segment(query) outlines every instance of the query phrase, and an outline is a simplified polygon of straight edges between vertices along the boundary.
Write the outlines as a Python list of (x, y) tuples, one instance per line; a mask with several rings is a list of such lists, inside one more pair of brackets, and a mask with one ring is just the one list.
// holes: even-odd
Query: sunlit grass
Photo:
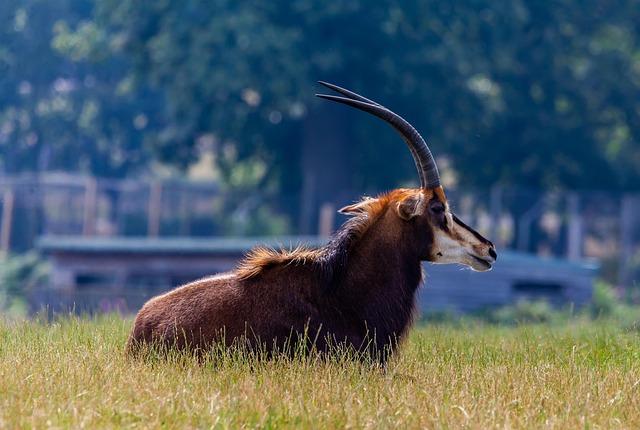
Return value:
[(131, 360), (124, 355), (124, 344), (132, 321), (113, 316), (93, 320), (66, 318), (50, 324), (32, 322), (0, 323), (0, 428), (95, 427), (229, 428), (248, 427), (333, 428), (504, 428), (640, 428), (640, 335), (601, 322), (561, 327), (528, 326), (508, 328), (473, 326), (437, 326), (417, 328), (385, 371), (342, 357), (332, 361), (276, 359), (256, 362), (239, 353), (217, 354), (216, 362), (200, 363), (188, 356), (174, 355), (167, 360)]

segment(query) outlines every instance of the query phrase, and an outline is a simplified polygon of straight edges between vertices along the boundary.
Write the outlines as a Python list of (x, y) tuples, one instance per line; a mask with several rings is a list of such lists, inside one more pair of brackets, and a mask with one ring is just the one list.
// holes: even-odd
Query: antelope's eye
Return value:
[(445, 206), (442, 202), (438, 201), (435, 201), (430, 204), (430, 209), (433, 213), (437, 214), (441, 214), (445, 212)]

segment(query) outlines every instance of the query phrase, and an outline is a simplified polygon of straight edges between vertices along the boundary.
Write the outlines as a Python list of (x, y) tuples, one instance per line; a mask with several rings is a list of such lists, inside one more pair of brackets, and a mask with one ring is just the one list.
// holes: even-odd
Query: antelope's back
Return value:
[(138, 312), (128, 341), (127, 350), (132, 351), (142, 344), (160, 344), (164, 346), (184, 347), (188, 344), (199, 344), (215, 340), (223, 329), (232, 328), (234, 322), (245, 310), (243, 292), (237, 277), (232, 273), (225, 274), (204, 278), (184, 285), (149, 300)]

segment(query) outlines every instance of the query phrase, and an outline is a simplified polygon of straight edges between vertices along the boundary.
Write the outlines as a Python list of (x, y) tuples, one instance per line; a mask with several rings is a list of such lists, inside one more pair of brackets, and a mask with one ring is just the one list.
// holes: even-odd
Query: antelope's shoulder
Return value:
[(306, 246), (299, 246), (293, 249), (277, 249), (260, 246), (252, 249), (247, 254), (237, 266), (235, 273), (240, 280), (244, 280), (254, 278), (267, 270), (271, 268), (286, 266), (298, 266), (316, 262), (321, 254), (321, 250), (310, 248)]

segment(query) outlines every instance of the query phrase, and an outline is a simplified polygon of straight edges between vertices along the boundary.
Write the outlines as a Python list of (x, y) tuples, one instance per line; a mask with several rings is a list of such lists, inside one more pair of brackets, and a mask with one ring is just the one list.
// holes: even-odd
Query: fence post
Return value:
[(190, 212), (189, 201), (193, 201), (187, 198), (188, 196), (187, 194), (190, 190), (182, 185), (180, 188), (179, 203), (180, 207), (179, 213), (180, 215), (180, 234), (183, 236), (189, 236), (191, 232), (190, 229)]
[(536, 218), (540, 215), (544, 207), (546, 196), (543, 196), (536, 201), (527, 211), (523, 213), (519, 220), (517, 220), (518, 226), (517, 249), (524, 252), (530, 252), (529, 248), (530, 246), (530, 232), (531, 226)]
[(499, 243), (499, 237), (498, 239), (500, 219), (502, 211), (502, 187), (499, 185), (495, 185), (491, 187), (490, 196), (490, 202), (491, 222), (490, 237), (493, 242), (497, 244)]
[(324, 237), (329, 237), (333, 231), (334, 222), (335, 214), (335, 208), (333, 204), (326, 201), (320, 208), (319, 219), (319, 226), (318, 228), (319, 236)]
[(161, 213), (162, 193), (162, 184), (159, 182), (153, 182), (150, 186), (150, 190), (148, 212), (148, 236), (153, 237), (158, 237), (160, 230)]
[(583, 230), (583, 222), (580, 210), (580, 200), (579, 195), (575, 192), (570, 192), (567, 198), (568, 210), (568, 223), (567, 246), (567, 255), (570, 260), (579, 260), (582, 256)]
[(620, 246), (619, 265), (618, 284), (624, 287), (629, 287), (629, 269), (630, 271), (629, 263), (632, 257), (633, 251), (633, 243), (634, 197), (628, 194), (624, 194), (621, 201), (620, 222)]
[(95, 234), (97, 201), (97, 179), (91, 177), (86, 180), (85, 187), (84, 205), (83, 228), (83, 236), (91, 236)]
[(11, 244), (12, 221), (15, 198), (14, 192), (12, 188), (9, 187), (4, 190), (3, 197), (2, 220), (0, 231), (0, 251), (3, 257), (9, 253)]

